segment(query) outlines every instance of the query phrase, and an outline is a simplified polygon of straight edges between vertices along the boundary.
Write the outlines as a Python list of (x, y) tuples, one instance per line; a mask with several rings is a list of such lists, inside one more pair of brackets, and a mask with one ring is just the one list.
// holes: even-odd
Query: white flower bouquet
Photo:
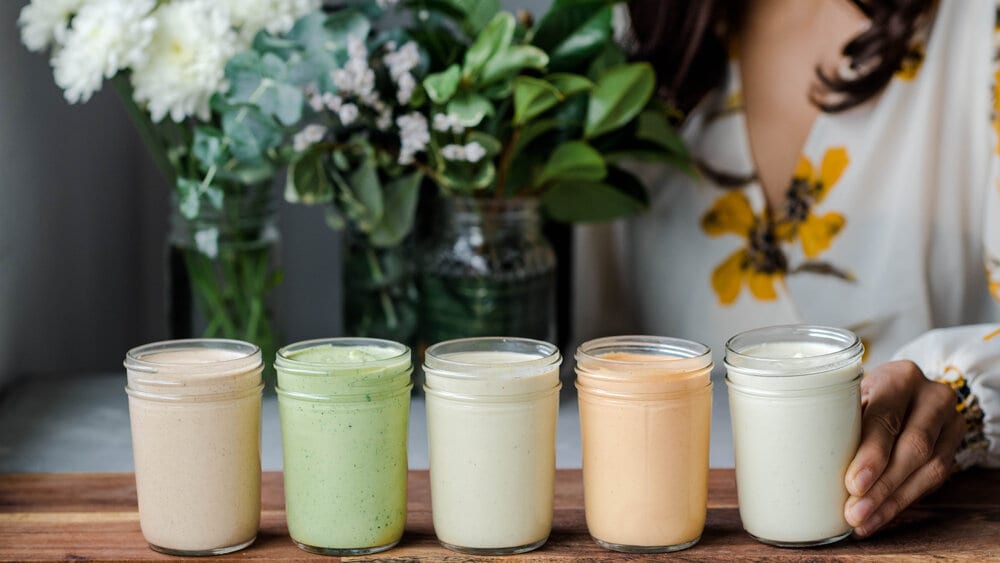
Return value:
[[(161, 170), (175, 188), (177, 212), (172, 239), (180, 267), (186, 271), (188, 289), (197, 304), (203, 335), (246, 339), (260, 344), (267, 355), (275, 343), (266, 308), (267, 293), (281, 278), (273, 269), (271, 254), (274, 228), (267, 216), (271, 205), (270, 184), (283, 159), (278, 153), (254, 153), (255, 158), (218, 163), (205, 158), (213, 150), (199, 130), (219, 128), (238, 134), (252, 127), (233, 107), (213, 105), (213, 99), (234, 88), (226, 76), (226, 65), (233, 56), (249, 48), (257, 34), (287, 32), (302, 15), (319, 9), (322, 0), (33, 0), (22, 9), (18, 22), (24, 44), (32, 51), (49, 51), (55, 81), (71, 104), (87, 102), (108, 80), (117, 89), (144, 141)], [(172, 327), (179, 337), (195, 328), (188, 324)]]

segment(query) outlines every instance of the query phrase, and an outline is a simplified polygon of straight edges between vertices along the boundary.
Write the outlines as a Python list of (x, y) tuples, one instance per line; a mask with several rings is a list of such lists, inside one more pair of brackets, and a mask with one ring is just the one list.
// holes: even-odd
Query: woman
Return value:
[(1000, 160), (997, 141), (997, 4), (988, 1), (874, 0), (749, 0), (745, 2), (634, 0), (631, 6), (636, 55), (657, 67), (661, 94), (687, 113), (683, 133), (701, 172), (696, 178), (661, 169), (646, 171), (648, 185), (657, 185), (650, 211), (620, 233), (629, 295), (634, 296), (639, 325), (646, 332), (687, 336), (721, 349), (727, 336), (756, 326), (804, 322), (847, 327), (860, 334), (869, 351), (863, 383), (863, 441), (847, 473), (846, 517), (858, 536), (872, 535), (916, 499), (943, 483), (954, 466), (1000, 465), (1000, 336), (999, 316), (1000, 282)]

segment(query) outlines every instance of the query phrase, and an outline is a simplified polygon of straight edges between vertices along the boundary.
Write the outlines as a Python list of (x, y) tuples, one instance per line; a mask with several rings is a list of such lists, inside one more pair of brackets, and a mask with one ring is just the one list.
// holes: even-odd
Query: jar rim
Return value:
[[(458, 370), (482, 369), (496, 366), (496, 362), (486, 362), (464, 361), (449, 359), (444, 355), (468, 352), (509, 352), (535, 356), (530, 359), (505, 362), (505, 366), (517, 369), (533, 368), (535, 367), (551, 369), (553, 365), (561, 363), (562, 359), (559, 348), (553, 344), (541, 340), (519, 337), (472, 337), (443, 341), (426, 348), (425, 354), (424, 367), (446, 375), (465, 376)], [(523, 350), (511, 349), (509, 348), (522, 348)]]
[[(201, 371), (199, 367), (215, 372), (231, 367), (233, 369), (239, 368), (246, 364), (247, 359), (257, 355), (259, 360), (253, 365), (245, 366), (249, 369), (261, 366), (263, 362), (259, 346), (248, 342), (232, 339), (206, 338), (196, 338), (194, 339), (180, 339), (161, 341), (145, 344), (131, 348), (126, 354), (126, 358), (123, 364), (128, 370), (150, 373), (159, 373), (162, 368), (183, 368), (188, 371)], [(240, 356), (208, 362), (174, 362), (149, 360), (147, 356), (159, 352), (176, 351), (186, 349), (213, 349), (237, 352), (244, 352)]]
[[(583, 343), (577, 349), (575, 357), (576, 361), (586, 360), (609, 366), (633, 367), (669, 364), (673, 367), (690, 363), (689, 369), (696, 370), (710, 366), (712, 362), (712, 353), (710, 347), (699, 342), (680, 338), (649, 335), (621, 335), (593, 339)], [(607, 358), (614, 350), (641, 355), (646, 359), (629, 359)]]
[[(829, 371), (851, 363), (864, 354), (864, 345), (856, 334), (846, 329), (814, 324), (786, 324), (752, 329), (736, 334), (726, 342), (724, 363), (727, 368), (734, 367), (748, 375), (776, 377), (795, 377)], [(769, 343), (814, 343), (819, 342), (833, 345), (829, 352), (798, 357), (756, 355), (745, 352), (750, 348)], [(787, 373), (791, 367), (793, 372)]]
[[(333, 337), (307, 340), (289, 344), (279, 349), (276, 354), (275, 366), (285, 369), (327, 371), (331, 368), (364, 367), (368, 368), (385, 367), (401, 363), (405, 359), (409, 364), (411, 351), (408, 346), (391, 340), (377, 338), (359, 337)], [(347, 348), (354, 347), (361, 347), (374, 348), (389, 351), (390, 355), (374, 359), (351, 359), (340, 361), (313, 361), (297, 359), (289, 355), (293, 353), (324, 345)]]

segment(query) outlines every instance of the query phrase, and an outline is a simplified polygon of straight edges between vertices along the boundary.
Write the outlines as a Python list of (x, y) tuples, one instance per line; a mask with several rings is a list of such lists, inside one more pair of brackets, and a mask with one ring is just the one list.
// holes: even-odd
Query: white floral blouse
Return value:
[[(662, 168), (640, 170), (653, 192), (651, 208), (644, 216), (612, 229), (617, 242), (609, 245), (607, 228), (581, 232), (580, 254), (591, 254), (577, 274), (599, 284), (615, 283), (614, 276), (593, 273), (616, 262), (620, 267), (618, 294), (631, 298), (639, 331), (684, 337), (711, 345), (719, 365), (726, 338), (740, 331), (772, 324), (813, 323), (849, 328), (863, 338), (868, 366), (897, 358), (911, 358), (932, 378), (948, 382), (956, 391), (970, 429), (958, 458), (960, 465), (1000, 465), (1000, 207), (1000, 22), (995, 1), (940, 1), (932, 22), (899, 72), (879, 96), (847, 112), (819, 115), (809, 135), (782, 209), (769, 210), (750, 155), (736, 62), (731, 62), (727, 85), (696, 108), (682, 131), (702, 172), (697, 179)], [(621, 327), (624, 307), (602, 307), (619, 318), (607, 320), (584, 307), (583, 318), (594, 326)], [(583, 289), (598, 303), (615, 290)], [(592, 254), (608, 246), (615, 256), (599, 261)]]

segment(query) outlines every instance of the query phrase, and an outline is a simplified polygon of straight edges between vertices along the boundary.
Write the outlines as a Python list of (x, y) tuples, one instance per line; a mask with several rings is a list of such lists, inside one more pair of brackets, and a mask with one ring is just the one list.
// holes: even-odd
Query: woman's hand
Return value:
[(902, 510), (925, 494), (941, 485), (952, 472), (953, 459), (965, 432), (965, 422), (955, 409), (957, 395), (946, 385), (928, 380), (915, 363), (908, 361), (896, 361), (881, 365), (869, 371), (861, 382), (863, 410), (861, 444), (844, 478), (850, 495), (845, 507), (845, 518), (859, 537), (869, 536), (899, 514)]

